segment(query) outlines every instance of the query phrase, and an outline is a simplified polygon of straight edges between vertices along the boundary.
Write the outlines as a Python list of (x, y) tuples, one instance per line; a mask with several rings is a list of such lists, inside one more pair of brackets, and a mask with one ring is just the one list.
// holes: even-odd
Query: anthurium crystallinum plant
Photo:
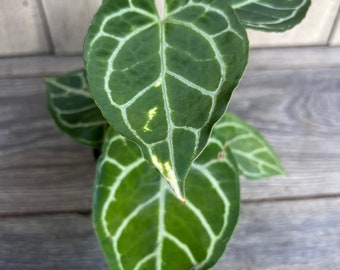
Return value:
[(93, 221), (96, 233), (111, 270), (168, 270), (210, 269), (222, 255), (237, 223), (240, 203), (239, 175), (252, 180), (282, 174), (283, 170), (276, 155), (259, 132), (234, 115), (225, 111), (232, 93), (242, 77), (247, 63), (249, 50), (246, 27), (264, 31), (284, 31), (299, 23), (305, 15), (310, 4), (310, 0), (104, 0), (89, 28), (84, 44), (84, 55), (85, 69), (54, 77), (45, 78), (48, 91), (48, 107), (56, 123), (63, 131), (82, 143), (102, 151), (97, 162), (93, 204)]

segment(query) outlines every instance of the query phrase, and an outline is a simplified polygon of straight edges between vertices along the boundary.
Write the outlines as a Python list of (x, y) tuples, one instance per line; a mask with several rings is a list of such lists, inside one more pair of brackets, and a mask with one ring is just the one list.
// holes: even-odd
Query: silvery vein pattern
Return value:
[(226, 113), (216, 125), (213, 130), (212, 136), (219, 139), (220, 141), (224, 141), (224, 145), (229, 147), (236, 161), (240, 174), (242, 174), (249, 179), (258, 179), (283, 174), (285, 173), (277, 156), (269, 144), (258, 131), (236, 116), (230, 113)]
[(210, 269), (223, 253), (235, 227), (239, 212), (240, 194), (237, 169), (229, 150), (217, 137), (209, 139), (208, 145), (193, 165), (187, 177), (187, 196), (185, 204), (181, 203), (175, 196), (158, 172), (144, 160), (137, 146), (111, 129), (107, 134), (103, 148), (103, 153), (98, 161), (93, 210), (93, 218), (95, 229), (111, 269), (120, 270), (132, 270), (153, 269), (157, 270), (190, 269)]
[(224, 112), (233, 90), (237, 85), (246, 65), (248, 54), (248, 43), (245, 30), (225, 0), (202, 1), (188, 0), (166, 0), (163, 21), (158, 17), (154, 0), (121, 0), (119, 1), (104, 1), (93, 21), (86, 38), (84, 58), (86, 63), (90, 88), (93, 96), (108, 122), (120, 133), (138, 144), (146, 160), (160, 171), (182, 202), (185, 196), (184, 180), (193, 161), (201, 152), (206, 144), (212, 127)]
[(78, 141), (86, 145), (96, 148), (100, 148), (102, 144), (104, 133), (107, 127), (107, 123), (103, 116), (91, 97), (83, 70), (68, 73), (54, 77), (48, 77), (44, 78), (47, 88), (47, 101), (49, 110), (60, 129)]
[(226, 0), (235, 10), (241, 21), (246, 27), (266, 31), (284, 31), (291, 28), (300, 23), (305, 16), (312, 0)]

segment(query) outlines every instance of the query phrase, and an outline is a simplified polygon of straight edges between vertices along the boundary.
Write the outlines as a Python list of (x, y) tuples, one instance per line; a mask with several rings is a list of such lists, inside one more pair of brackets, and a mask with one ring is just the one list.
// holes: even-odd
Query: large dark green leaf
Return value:
[(284, 31), (291, 28), (300, 23), (305, 16), (311, 2), (310, 0), (227, 0), (235, 10), (241, 21), (246, 27), (266, 31)]
[(144, 157), (157, 168), (169, 183), (179, 198), (183, 196), (185, 177), (193, 161), (206, 145), (212, 126), (222, 115), (230, 98), (232, 90), (236, 87), (244, 71), (248, 55), (248, 43), (245, 30), (225, 0), (204, 0), (200, 1), (178, 0), (168, 0), (165, 5), (164, 18), (160, 18), (157, 14), (154, 0), (116, 0), (114, 1), (104, 1), (89, 29), (84, 48), (84, 56), (88, 73), (89, 85), (93, 95), (104, 116), (117, 131), (137, 143), (142, 150)]
[(109, 264), (111, 270), (169, 270), (210, 269), (217, 261), (222, 254), (231, 236), (237, 221), (239, 211), (240, 195), (237, 168), (230, 153), (217, 138), (212, 138), (203, 152), (193, 165), (186, 180), (186, 200), (183, 204), (176, 198), (166, 182), (162, 180), (160, 174), (144, 160), (137, 145), (114, 132), (111, 128), (107, 134), (103, 149), (103, 154), (98, 161), (93, 210), (93, 218), (96, 232)]
[(285, 173), (276, 154), (268, 143), (258, 131), (231, 113), (226, 113), (213, 130), (213, 136), (224, 142), (223, 145), (230, 147), (232, 153), (236, 160), (239, 171), (249, 179), (258, 179), (277, 175)]
[(87, 83), (84, 75), (84, 71), (77, 71), (54, 77), (46, 77), (44, 80), (47, 86), (47, 98), (49, 110), (60, 129), (78, 141), (86, 145), (96, 148), (100, 148), (102, 143), (107, 124), (100, 111), (94, 102), (88, 90)]

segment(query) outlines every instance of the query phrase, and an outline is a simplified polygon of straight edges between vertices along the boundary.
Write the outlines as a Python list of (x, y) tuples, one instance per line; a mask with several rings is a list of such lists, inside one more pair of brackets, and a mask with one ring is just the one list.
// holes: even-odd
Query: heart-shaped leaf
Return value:
[(166, 1), (162, 18), (158, 17), (154, 0), (122, 0), (118, 1), (105, 1), (97, 13), (88, 32), (84, 47), (84, 56), (87, 68), (89, 85), (94, 98), (104, 116), (117, 131), (137, 143), (141, 148), (145, 158), (158, 169), (171, 186), (179, 198), (183, 200), (184, 180), (193, 161), (206, 145), (212, 126), (224, 113), (232, 91), (237, 85), (245, 69), (248, 55), (248, 43), (246, 33), (230, 6), (223, 0), (178, 0)]
[(187, 269), (210, 269), (223, 253), (235, 227), (239, 212), (240, 194), (237, 169), (230, 152), (218, 138), (211, 138), (206, 148), (193, 165), (186, 180), (186, 204), (182, 203), (174, 196), (166, 182), (162, 180), (160, 174), (144, 160), (137, 145), (114, 132), (111, 128), (107, 134), (103, 149), (103, 154), (98, 161), (93, 210), (93, 219), (96, 232), (109, 264), (111, 270), (131, 270), (154, 269), (162, 270)]
[(104, 133), (107, 127), (107, 123), (100, 111), (94, 102), (88, 90), (87, 83), (84, 75), (84, 71), (77, 71), (54, 77), (48, 77), (44, 78), (47, 88), (47, 102), (49, 110), (60, 129), (78, 141), (86, 145), (96, 148), (100, 148), (102, 144)]
[(250, 179), (258, 179), (283, 174), (285, 173), (280, 162), (276, 154), (268, 143), (258, 131), (231, 113), (226, 113), (213, 130), (213, 136), (224, 142), (223, 145), (230, 147), (230, 148), (238, 166), (240, 173)]
[(311, 3), (311, 0), (227, 0), (235, 10), (241, 21), (246, 27), (266, 31), (284, 31), (293, 27), (302, 21)]

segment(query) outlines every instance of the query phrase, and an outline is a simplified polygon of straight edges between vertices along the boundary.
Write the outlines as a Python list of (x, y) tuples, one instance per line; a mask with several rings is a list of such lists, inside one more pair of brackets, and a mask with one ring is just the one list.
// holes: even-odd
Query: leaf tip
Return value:
[(160, 161), (157, 157), (158, 156), (153, 155), (152, 157), (152, 161), (155, 166), (168, 183), (175, 194), (175, 195), (183, 204), (185, 203), (185, 199), (182, 195), (182, 193), (179, 186), (179, 182), (173, 169), (169, 161), (163, 162)]

